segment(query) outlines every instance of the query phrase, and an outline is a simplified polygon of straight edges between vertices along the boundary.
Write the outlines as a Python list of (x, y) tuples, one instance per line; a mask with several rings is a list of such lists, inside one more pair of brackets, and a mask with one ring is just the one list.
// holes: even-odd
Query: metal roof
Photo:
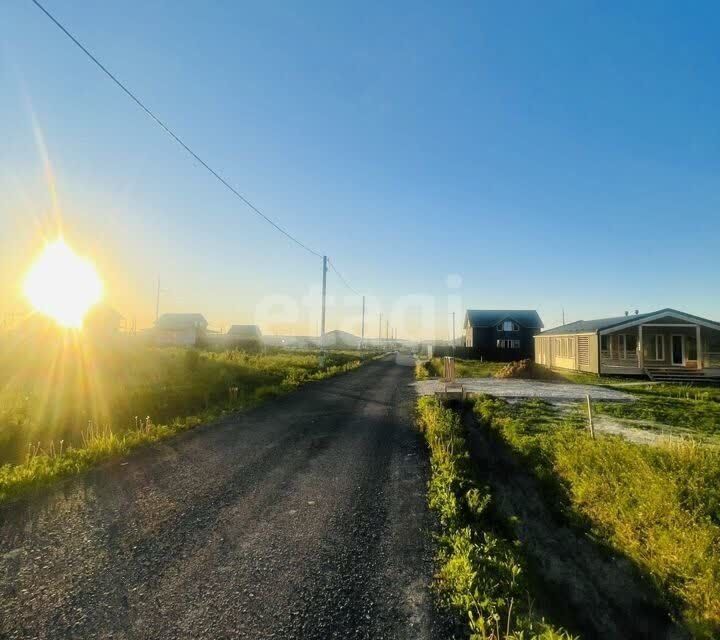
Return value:
[(509, 319), (513, 320), (523, 327), (530, 328), (543, 328), (543, 324), (537, 311), (533, 310), (476, 310), (468, 309), (466, 312), (466, 321), (473, 327), (486, 327), (498, 325), (502, 320)]
[(542, 332), (539, 336), (563, 335), (585, 333), (595, 333), (618, 326), (620, 326), (647, 318), (664, 314), (674, 314), (687, 317), (689, 319), (712, 324), (718, 324), (713, 321), (669, 308), (659, 310), (641, 314), (635, 314), (591, 320), (580, 320), (553, 328)]

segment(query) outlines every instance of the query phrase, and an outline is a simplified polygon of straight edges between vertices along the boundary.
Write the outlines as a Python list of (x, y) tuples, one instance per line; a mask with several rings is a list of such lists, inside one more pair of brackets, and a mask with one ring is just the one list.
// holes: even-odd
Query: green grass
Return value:
[(697, 638), (716, 638), (720, 633), (720, 451), (689, 441), (650, 447), (631, 443), (619, 437), (601, 436), (595, 440), (590, 438), (577, 415), (567, 419), (555, 414), (555, 408), (538, 401), (514, 406), (489, 396), (476, 399), (474, 411), (480, 420), (495, 429), (540, 478), (547, 493), (548, 504), (560, 505), (572, 523), (589, 522), (595, 536), (629, 557), (654, 583), (665, 598), (667, 604)]
[(318, 380), (355, 368), (375, 354), (344, 351), (328, 352), (324, 369), (320, 369), (317, 352), (277, 352), (266, 355), (252, 355), (237, 351), (215, 352), (122, 345), (110, 350), (92, 350), (86, 345), (78, 348), (65, 344), (65, 349), (57, 351), (40, 350), (29, 354), (30, 360), (23, 363), (9, 358), (7, 350), (1, 354), (0, 369), (6, 382), (0, 391), (0, 448), (5, 463), (0, 468), (0, 502), (17, 497), (36, 487), (48, 484), (57, 478), (82, 471), (104, 460), (123, 455), (140, 445), (157, 441), (217, 417), (225, 412), (249, 408), (265, 400), (288, 392), (307, 382)]
[(515, 541), (507, 539), (495, 531), (487, 511), (492, 498), (488, 488), (480, 485), (475, 478), (469, 456), (465, 434), (457, 413), (443, 407), (435, 399), (421, 398), (417, 404), (418, 422), (430, 449), (432, 471), (428, 489), (428, 505), (438, 514), (442, 531), (439, 537), (438, 570), (436, 576), (436, 585), (442, 603), (466, 619), (468, 637), (476, 639), (566, 639), (572, 636), (535, 616), (529, 603), (533, 600), (525, 581), (525, 571)]
[[(484, 378), (493, 376), (507, 363), (489, 362), (482, 362), (478, 360), (469, 360), (455, 359), (456, 377), (461, 377)], [(441, 377), (443, 374), (443, 363), (442, 358), (435, 358), (428, 360), (416, 362), (416, 378), (423, 379), (430, 377)]]
[(664, 424), (674, 427), (695, 432), (701, 435), (710, 436), (720, 434), (720, 403), (713, 400), (691, 399), (684, 397), (674, 398), (668, 395), (655, 393), (654, 391), (640, 392), (632, 391), (637, 401), (630, 403), (596, 402), (594, 408), (596, 412), (622, 419), (638, 420)]

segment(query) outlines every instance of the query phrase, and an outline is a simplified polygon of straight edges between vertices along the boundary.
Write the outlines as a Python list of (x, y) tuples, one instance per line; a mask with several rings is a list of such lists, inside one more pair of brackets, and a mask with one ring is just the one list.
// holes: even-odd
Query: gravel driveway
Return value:
[[(462, 385), (467, 392), (486, 394), (506, 398), (536, 398), (553, 401), (583, 400), (588, 393), (593, 400), (614, 401), (635, 401), (632, 395), (612, 389), (597, 386), (567, 383), (559, 383), (530, 380), (486, 378), (458, 378), (456, 383)], [(419, 380), (412, 384), (420, 395), (434, 395), (437, 391), (444, 390), (444, 383), (438, 379)]]
[(58, 486), (44, 498), (0, 509), (0, 638), (317, 638), (449, 638), (433, 608), (429, 587), (432, 576), (432, 519), (424, 504), (428, 467), (425, 451), (410, 419), (412, 369), (388, 360), (368, 364), (354, 372), (311, 385), (258, 409), (195, 430)]

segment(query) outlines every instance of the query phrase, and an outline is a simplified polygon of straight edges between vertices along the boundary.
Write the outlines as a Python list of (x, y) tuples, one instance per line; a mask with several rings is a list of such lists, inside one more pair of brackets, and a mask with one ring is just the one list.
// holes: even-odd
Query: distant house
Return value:
[(665, 307), (660, 311), (585, 321), (581, 320), (554, 328), (535, 336), (537, 362), (552, 368), (585, 371), (600, 374), (644, 375), (656, 380), (685, 380), (720, 377), (720, 323)]
[(469, 351), (471, 357), (482, 358), (489, 361), (511, 361), (534, 357), (534, 337), (544, 326), (536, 310), (467, 310), (464, 321), (465, 346)]
[(227, 343), (230, 347), (244, 350), (257, 352), (262, 350), (263, 346), (263, 337), (260, 328), (256, 325), (232, 325), (227, 333)]
[(355, 349), (359, 348), (361, 340), (359, 337), (344, 331), (338, 330), (334, 330), (325, 333), (322, 338), (322, 346), (329, 348), (331, 347), (340, 348), (351, 348)]
[(157, 345), (191, 346), (197, 346), (206, 339), (208, 323), (202, 314), (196, 313), (168, 313), (163, 315), (155, 322), (154, 339)]

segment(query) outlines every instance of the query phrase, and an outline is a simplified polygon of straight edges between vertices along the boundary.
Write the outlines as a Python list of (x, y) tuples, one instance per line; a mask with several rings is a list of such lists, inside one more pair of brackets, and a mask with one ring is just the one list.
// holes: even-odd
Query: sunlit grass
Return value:
[(720, 451), (690, 440), (661, 443), (657, 446), (638, 445), (615, 436), (602, 436), (592, 440), (578, 415), (561, 416), (554, 407), (539, 401), (512, 404), (490, 397), (481, 397), (475, 401), (475, 411), (481, 421), (495, 429), (535, 472), (546, 490), (548, 503), (564, 509), (570, 520), (590, 522), (595, 536), (631, 558), (656, 584), (668, 604), (689, 627), (695, 638), (716, 638), (720, 632)]
[(62, 336), (57, 340), (42, 341), (42, 348), (24, 349), (16, 342), (0, 348), (0, 374), (4, 382), (0, 395), (0, 462), (7, 463), (0, 468), (0, 501), (62, 476), (88, 468), (100, 460), (123, 454), (141, 444), (158, 440), (220, 415), (224, 411), (245, 409), (294, 389), (304, 383), (325, 378), (356, 367), (373, 354), (337, 351), (328, 353), (325, 368), (320, 368), (317, 352), (283, 352), (252, 355), (237, 351), (215, 353), (181, 349), (159, 349), (123, 341), (115, 344), (94, 344)]

